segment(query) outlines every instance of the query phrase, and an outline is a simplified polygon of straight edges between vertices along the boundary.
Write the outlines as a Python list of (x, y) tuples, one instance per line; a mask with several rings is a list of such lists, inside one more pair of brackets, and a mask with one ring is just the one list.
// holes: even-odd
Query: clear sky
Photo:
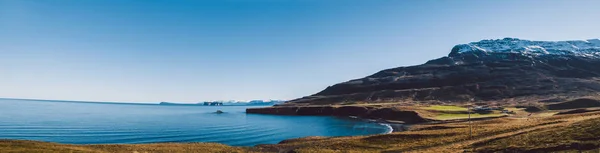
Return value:
[(296, 0), (216, 0), (212, 1), (168, 0), (0, 0), (0, 97), (100, 101), (152, 102), (161, 101), (191, 102), (210, 100), (290, 99), (313, 94), (332, 84), (363, 77), (384, 69), (418, 64), (447, 55), (454, 45), (487, 39), (510, 37), (539, 40), (566, 40), (600, 38), (600, 1), (594, 0), (499, 0), (495, 1), (465, 0), (456, 1), (444, 0)]

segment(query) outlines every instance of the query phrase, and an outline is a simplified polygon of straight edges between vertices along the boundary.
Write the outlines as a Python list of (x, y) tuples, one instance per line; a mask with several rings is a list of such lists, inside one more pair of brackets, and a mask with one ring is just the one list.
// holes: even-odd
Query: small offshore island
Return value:
[(235, 147), (211, 143), (170, 143), (115, 145), (72, 145), (30, 141), (10, 140), (0, 140), (0, 150), (9, 151), (48, 152), (320, 152), (486, 152), (571, 152), (584, 151), (597, 152), (600, 147), (600, 66), (600, 40), (564, 41), (533, 41), (509, 38), (455, 45), (448, 56), (433, 60), (421, 65), (395, 68), (384, 70), (367, 77), (333, 85), (316, 94), (268, 107), (247, 109), (245, 113), (260, 114), (358, 117), (393, 124), (397, 123), (409, 125), (408, 129), (387, 134), (344, 137), (312, 137), (284, 140), (277, 144), (268, 144), (249, 147)]

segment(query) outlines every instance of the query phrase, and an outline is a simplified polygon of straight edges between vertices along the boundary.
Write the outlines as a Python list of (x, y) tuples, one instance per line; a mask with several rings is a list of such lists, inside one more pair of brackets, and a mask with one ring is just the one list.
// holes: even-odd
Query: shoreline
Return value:
[(381, 126), (384, 128), (376, 127), (370, 127), (374, 130), (377, 129), (381, 129), (385, 128), (385, 132), (378, 133), (380, 132), (368, 134), (333, 136), (329, 136), (309, 135), (300, 137), (292, 138), (287, 138), (281, 139), (276, 142), (272, 143), (266, 143), (250, 145), (247, 146), (243, 145), (232, 145), (224, 143), (217, 142), (203, 141), (197, 141), (183, 142), (179, 141), (163, 142), (157, 142), (135, 143), (72, 143), (58, 142), (46, 140), (24, 139), (2, 138), (0, 136), (0, 141), (22, 141), (37, 142), (57, 144), (68, 145), (84, 146), (107, 145), (140, 145), (163, 144), (194, 144), (198, 143), (203, 144), (217, 144), (229, 146), (234, 147), (256, 147), (266, 145), (278, 145), (283, 142), (298, 139), (313, 137), (333, 138), (336, 137), (353, 137), (357, 136), (361, 137), (390, 134), (394, 132), (406, 131), (406, 125), (387, 121), (375, 120), (349, 116), (348, 117), (334, 116), (329, 117), (334, 117), (339, 119), (352, 120), (359, 122), (363, 122), (360, 124), (366, 124), (368, 123), (377, 124), (377, 126)]
[[(397, 122), (384, 120), (376, 120), (368, 119), (352, 116), (347, 117), (340, 117), (345, 119), (355, 120), (366, 123), (373, 123), (377, 124), (386, 128), (386, 131), (382, 133), (378, 133), (362, 135), (357, 135), (335, 136), (315, 136), (315, 135), (296, 138), (283, 139), (276, 143), (260, 144), (249, 146), (236, 146), (223, 143), (213, 142), (204, 142), (200, 141), (196, 142), (161, 142), (139, 143), (89, 143), (84, 144), (74, 143), (66, 143), (50, 141), (41, 140), (23, 139), (14, 139), (0, 138), (0, 141), (21, 141), (36, 142), (57, 144), (70, 145), (94, 146), (95, 145), (140, 145), (163, 144), (197, 144), (195, 143), (204, 144), (217, 144), (229, 146), (234, 147), (255, 147), (265, 145), (278, 145), (283, 142), (292, 140), (299, 139), (314, 137), (332, 138), (337, 137), (352, 137), (356, 136), (365, 137), (379, 135), (385, 135), (397, 132), (407, 131), (409, 127), (405, 124), (401, 124)], [(330, 116), (333, 117), (339, 117), (341, 116)]]
[[(282, 152), (286, 153), (291, 152), (379, 152), (383, 151), (400, 152), (462, 152), (466, 149), (476, 147), (478, 152), (495, 152), (510, 149), (516, 152), (537, 152), (560, 151), (570, 151), (578, 149), (587, 150), (600, 148), (600, 142), (597, 136), (600, 126), (600, 111), (589, 112), (549, 116), (543, 116), (531, 117), (536, 120), (513, 118), (493, 118), (489, 120), (479, 120), (471, 122), (454, 122), (411, 125), (411, 129), (403, 132), (362, 136), (324, 137), (305, 137), (285, 140), (276, 144), (267, 144), (248, 147), (239, 147), (216, 143), (158, 143), (136, 144), (91, 144), (85, 145), (65, 144), (28, 140), (16, 140), (0, 139), (0, 150), (8, 152), (89, 152), (101, 153), (126, 152), (246, 152), (264, 152), (273, 153)], [(473, 139), (464, 131), (469, 131), (470, 124), (476, 124), (487, 129), (473, 128)], [(494, 142), (511, 146), (511, 148), (506, 148)], [(594, 135), (581, 135), (585, 133), (594, 133)], [(566, 147), (563, 142), (569, 142)], [(551, 141), (537, 141), (541, 139)], [(556, 136), (557, 132), (560, 136)]]
[[(394, 132), (398, 132), (405, 131), (408, 129), (408, 125), (406, 124), (394, 121), (382, 120), (377, 120), (369, 119), (353, 116), (350, 116), (346, 117), (341, 117), (344, 118), (358, 120), (362, 122), (371, 123), (375, 123), (379, 125), (383, 126), (387, 128), (386, 132), (382, 133), (378, 133), (381, 134), (389, 134)], [(370, 136), (368, 135), (360, 135), (363, 136)], [(334, 117), (340, 117), (338, 116), (331, 116)], [(378, 135), (376, 134), (369, 134), (372, 135)]]
[(363, 119), (396, 123), (410, 124), (425, 123), (429, 121), (429, 119), (424, 118), (415, 111), (411, 110), (401, 110), (394, 107), (383, 107), (361, 106), (346, 105), (342, 106), (276, 106), (256, 108), (247, 108), (246, 111), (247, 114), (258, 114), (281, 115), (304, 116), (335, 116), (360, 118)]
[(393, 127), (389, 124), (387, 124), (379, 123), (379, 124), (387, 127), (389, 129), (387, 131), (382, 134), (389, 134), (394, 132), (395, 131)]

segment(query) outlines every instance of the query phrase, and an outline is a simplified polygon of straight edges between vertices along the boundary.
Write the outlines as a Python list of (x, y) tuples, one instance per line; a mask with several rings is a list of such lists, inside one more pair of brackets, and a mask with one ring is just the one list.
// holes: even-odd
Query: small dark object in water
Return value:
[(223, 111), (219, 110), (218, 109), (215, 113), (219, 114), (224, 113)]

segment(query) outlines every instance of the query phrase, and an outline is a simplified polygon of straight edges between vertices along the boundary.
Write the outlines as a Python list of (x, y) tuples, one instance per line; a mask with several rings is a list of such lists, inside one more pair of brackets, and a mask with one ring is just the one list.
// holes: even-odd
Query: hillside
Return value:
[(597, 95), (600, 91), (600, 39), (574, 41), (534, 41), (511, 38), (504, 39), (488, 40), (457, 45), (451, 49), (448, 56), (428, 61), (427, 63), (420, 65), (387, 69), (366, 77), (332, 85), (313, 95), (289, 101), (282, 106), (346, 104), (351, 103), (369, 103), (419, 101), (462, 102), (469, 101), (504, 101), (515, 98), (524, 98), (530, 100), (541, 100), (553, 97), (578, 97), (590, 95)]

